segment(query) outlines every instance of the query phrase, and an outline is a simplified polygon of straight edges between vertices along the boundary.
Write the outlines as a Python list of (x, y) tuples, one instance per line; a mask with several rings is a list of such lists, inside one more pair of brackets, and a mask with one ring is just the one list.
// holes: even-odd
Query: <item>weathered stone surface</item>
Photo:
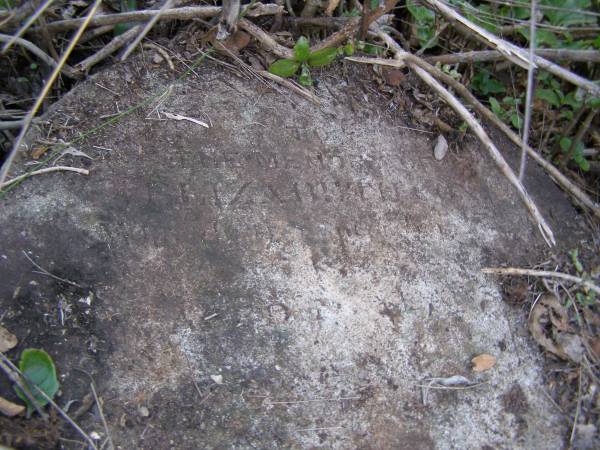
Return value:
[[(316, 92), (324, 100), (321, 107), (267, 89), (254, 80), (242, 80), (207, 65), (198, 69), (199, 77), (175, 84), (162, 109), (213, 123), (209, 130), (189, 122), (159, 121), (151, 113), (153, 105), (140, 109), (77, 146), (94, 157), (89, 177), (64, 174), (32, 178), (2, 200), (0, 288), (4, 324), (19, 337), (20, 346), (44, 346), (55, 358), (64, 383), (62, 404), (87, 392), (88, 381), (76, 368), (92, 372), (103, 396), (113, 439), (122, 448), (332, 448), (336, 449), (521, 448), (558, 448), (564, 425), (542, 392), (539, 353), (526, 333), (521, 313), (503, 304), (497, 280), (479, 273), (484, 264), (535, 262), (542, 243), (513, 190), (473, 143), (437, 162), (432, 153), (434, 136), (405, 130), (379, 100), (359, 85), (324, 76)], [(103, 115), (136, 103), (167, 81), (134, 65), (120, 66), (85, 83), (57, 107), (49, 120), (85, 131)], [(553, 204), (553, 226), (574, 211), (543, 174), (534, 184), (534, 197)], [(485, 384), (468, 390), (430, 390), (423, 405), (423, 379), (461, 375)], [(81, 290), (33, 273), (23, 250), (49, 271), (80, 284)], [(484, 374), (469, 373), (471, 358), (482, 353), (494, 354), (498, 364)], [(518, 387), (520, 408), (506, 407), (507, 397)], [(99, 421), (88, 417), (84, 425), (102, 433)], [(147, 408), (148, 417), (140, 417), (139, 408)], [(559, 239), (571, 233), (557, 229)]]

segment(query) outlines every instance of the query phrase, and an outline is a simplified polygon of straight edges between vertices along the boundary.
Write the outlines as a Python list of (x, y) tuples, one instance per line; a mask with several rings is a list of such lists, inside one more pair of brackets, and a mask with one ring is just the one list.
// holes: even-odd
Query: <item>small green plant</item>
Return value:
[[(59, 388), (59, 383), (57, 378), (55, 366), (52, 359), (44, 350), (38, 349), (26, 349), (22, 352), (19, 364), (19, 368), (24, 378), (24, 384), (39, 407), (45, 406), (49, 401), (37, 390), (43, 391), (48, 398), (53, 398)], [(36, 409), (32, 402), (18, 386), (14, 386), (17, 396), (25, 402), (27, 407), (27, 417), (30, 417), (32, 412)]]
[(491, 77), (489, 71), (481, 69), (472, 77), (471, 84), (474, 90), (484, 96), (487, 96), (491, 94), (501, 94), (506, 92), (506, 89), (502, 83), (495, 79)]
[(523, 99), (508, 96), (503, 98), (500, 103), (495, 97), (489, 97), (490, 107), (496, 116), (503, 121), (511, 124), (515, 129), (520, 130), (523, 125), (523, 120), (521, 115), (519, 112), (519, 106)]
[[(596, 294), (594, 291), (584, 288), (576, 293), (575, 297), (578, 303), (583, 306), (589, 306), (593, 305), (596, 301)], [(578, 249), (572, 249), (569, 253), (573, 265), (576, 271), (578, 276), (584, 279), (590, 278), (588, 274), (585, 270), (583, 265), (579, 259), (579, 254)]]
[[(120, 0), (120, 11), (124, 12), (137, 11), (137, 0)], [(114, 25), (113, 34), (116, 36), (123, 34), (135, 25), (134, 23), (122, 23)]]
[[(299, 70), (298, 82), (304, 86), (312, 86), (313, 82), (311, 77), (310, 68), (317, 68), (325, 66), (333, 62), (338, 54), (338, 49), (334, 48), (328, 48), (312, 52), (310, 50), (308, 39), (305, 37), (300, 37), (293, 48), (294, 54), (293, 59), (279, 59), (269, 66), (269, 72), (282, 77), (287, 78), (294, 76)], [(351, 55), (354, 51), (353, 47), (345, 46), (342, 51)]]
[(407, 8), (414, 20), (414, 24), (416, 28), (417, 37), (422, 49), (425, 49), (435, 47), (437, 43), (435, 22), (436, 14), (431, 10), (422, 6), (418, 6), (413, 0), (409, 0), (407, 3)]

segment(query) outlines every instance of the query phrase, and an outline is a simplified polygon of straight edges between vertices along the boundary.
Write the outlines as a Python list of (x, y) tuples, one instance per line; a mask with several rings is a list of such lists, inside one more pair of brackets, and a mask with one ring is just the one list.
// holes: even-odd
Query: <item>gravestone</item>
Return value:
[[(206, 63), (196, 69), (196, 76), (178, 81), (158, 70), (150, 71), (139, 61), (96, 74), (61, 101), (46, 119), (68, 140), (171, 85), (169, 92), (76, 143), (75, 147), (93, 157), (93, 161), (67, 155), (60, 164), (90, 167), (90, 176), (64, 173), (32, 177), (2, 198), (0, 265), (2, 322), (20, 337), (23, 347), (43, 347), (55, 358), (62, 383), (61, 405), (89, 393), (88, 371), (95, 379), (115, 445), (123, 449), (256, 448), (409, 449), (446, 448), (558, 448), (566, 426), (543, 393), (540, 353), (527, 333), (524, 312), (503, 302), (498, 280), (480, 272), (485, 265), (536, 263), (544, 244), (515, 193), (475, 142), (467, 138), (440, 162), (433, 157), (434, 134), (409, 130), (402, 125), (407, 112), (395, 110), (364, 81), (366, 70), (343, 77), (338, 69), (323, 72), (315, 92), (322, 102), (317, 106), (286, 91), (277, 92), (253, 79), (244, 79)], [(529, 187), (549, 218), (560, 240), (569, 233), (559, 226), (572, 211), (567, 201), (543, 174), (534, 171)], [(476, 386), (466, 389), (427, 389), (431, 378), (466, 376)], [(497, 365), (478, 375), (470, 371), (470, 359), (484, 352), (496, 356)], [(188, 120), (158, 120), (156, 109), (205, 121), (209, 129)], [(23, 252), (46, 270), (79, 286), (74, 286), (38, 273)], [(104, 433), (97, 416), (82, 417), (85, 429)]]

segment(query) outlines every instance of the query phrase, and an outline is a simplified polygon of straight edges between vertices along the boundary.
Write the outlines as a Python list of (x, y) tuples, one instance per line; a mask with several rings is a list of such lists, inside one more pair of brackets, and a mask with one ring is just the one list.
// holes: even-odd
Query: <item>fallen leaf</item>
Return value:
[(16, 336), (8, 331), (5, 327), (0, 326), (0, 352), (6, 352), (16, 346), (18, 342), (18, 340)]
[(398, 87), (405, 78), (405, 76), (400, 69), (398, 69), (387, 67), (382, 67), (382, 76), (385, 81), (389, 86)]
[(210, 377), (216, 384), (221, 385), (223, 384), (223, 376), (221, 375), (211, 375)]
[[(548, 351), (565, 360), (570, 359), (561, 346), (554, 342), (553, 337), (553, 333), (548, 328), (549, 324), (555, 326), (557, 324), (562, 328), (566, 326), (566, 313), (558, 301), (554, 296), (545, 295), (536, 303), (531, 312), (529, 319), (529, 329), (536, 342)], [(550, 331), (550, 336), (548, 335), (548, 331)]]
[(468, 386), (472, 384), (470, 380), (463, 376), (458, 375), (454, 375), (446, 378), (435, 378), (431, 380), (436, 383), (443, 386)]
[(481, 372), (486, 371), (490, 369), (495, 365), (497, 360), (494, 356), (487, 354), (480, 354), (471, 360), (473, 366), (472, 370), (475, 372)]
[(576, 363), (580, 363), (582, 361), (585, 350), (580, 336), (576, 334), (568, 333), (556, 333), (555, 336), (556, 341), (563, 350), (570, 360)]
[(31, 151), (31, 157), (36, 160), (43, 156), (48, 150), (48, 146), (39, 145), (35, 145)]
[(17, 415), (22, 414), (25, 410), (25, 406), (16, 404), (7, 400), (0, 396), (0, 412), (5, 415), (9, 417), (13, 417)]

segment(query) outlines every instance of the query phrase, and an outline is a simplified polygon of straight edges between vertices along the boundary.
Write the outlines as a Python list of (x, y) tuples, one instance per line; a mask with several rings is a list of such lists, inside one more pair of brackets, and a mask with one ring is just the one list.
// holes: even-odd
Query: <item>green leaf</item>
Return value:
[(537, 98), (541, 99), (545, 101), (556, 108), (560, 107), (561, 102), (559, 97), (554, 90), (550, 89), (537, 89), (535, 94)]
[(294, 59), (299, 62), (305, 62), (309, 59), (310, 53), (310, 48), (308, 39), (303, 36), (299, 38), (294, 47)]
[(541, 0), (541, 5), (553, 7), (551, 8), (540, 8), (551, 25), (566, 27), (576, 25), (596, 25), (596, 16), (584, 13), (591, 10), (591, 0)]
[(313, 83), (308, 66), (304, 65), (303, 64), (300, 76), (298, 78), (298, 82), (303, 86), (308, 87), (312, 86)]
[[(22, 352), (19, 364), (19, 368), (23, 375), (25, 385), (29, 390), (36, 403), (41, 407), (45, 406), (48, 402), (38, 391), (34, 386), (36, 386), (50, 398), (53, 398), (59, 388), (59, 383), (56, 374), (56, 369), (51, 357), (43, 350), (36, 349), (26, 349)], [(35, 407), (29, 399), (21, 390), (18, 386), (14, 386), (15, 392), (27, 405), (27, 415), (30, 416)]]
[(476, 73), (472, 80), (473, 86), (474, 89), (484, 95), (503, 93), (506, 91), (504, 85), (498, 81), (490, 77), (489, 72), (483, 70)]
[[(554, 48), (561, 47), (560, 41), (556, 35), (551, 31), (542, 29), (538, 29), (535, 35), (536, 39), (536, 47), (541, 47), (545, 46), (550, 48)], [(529, 36), (529, 28), (521, 28), (518, 32), (526, 38), (528, 42), (530, 41)]]
[(510, 117), (513, 127), (519, 130), (521, 129), (523, 125), (523, 121), (521, 116), (517, 112), (513, 112)]
[(370, 0), (370, 8), (372, 11), (378, 8), (380, 1), (378, 0)]
[(506, 114), (504, 110), (501, 106), (500, 104), (495, 97), (489, 97), (490, 106), (495, 115), (502, 120), (503, 120)]
[(327, 48), (325, 49), (319, 50), (311, 53), (309, 58), (308, 63), (310, 67), (322, 67), (327, 65), (334, 61), (337, 55), (337, 48)]
[(343, 47), (343, 51), (344, 55), (348, 56), (352, 56), (354, 54), (355, 50), (353, 43), (349, 42)]
[(297, 61), (289, 59), (281, 59), (276, 61), (269, 66), (268, 71), (273, 74), (286, 78), (293, 76), (299, 68), (301, 63)]
[(566, 154), (569, 150), (571, 146), (572, 142), (572, 140), (571, 139), (567, 137), (564, 137), (560, 139), (559, 144), (562, 151), (562, 152)]

